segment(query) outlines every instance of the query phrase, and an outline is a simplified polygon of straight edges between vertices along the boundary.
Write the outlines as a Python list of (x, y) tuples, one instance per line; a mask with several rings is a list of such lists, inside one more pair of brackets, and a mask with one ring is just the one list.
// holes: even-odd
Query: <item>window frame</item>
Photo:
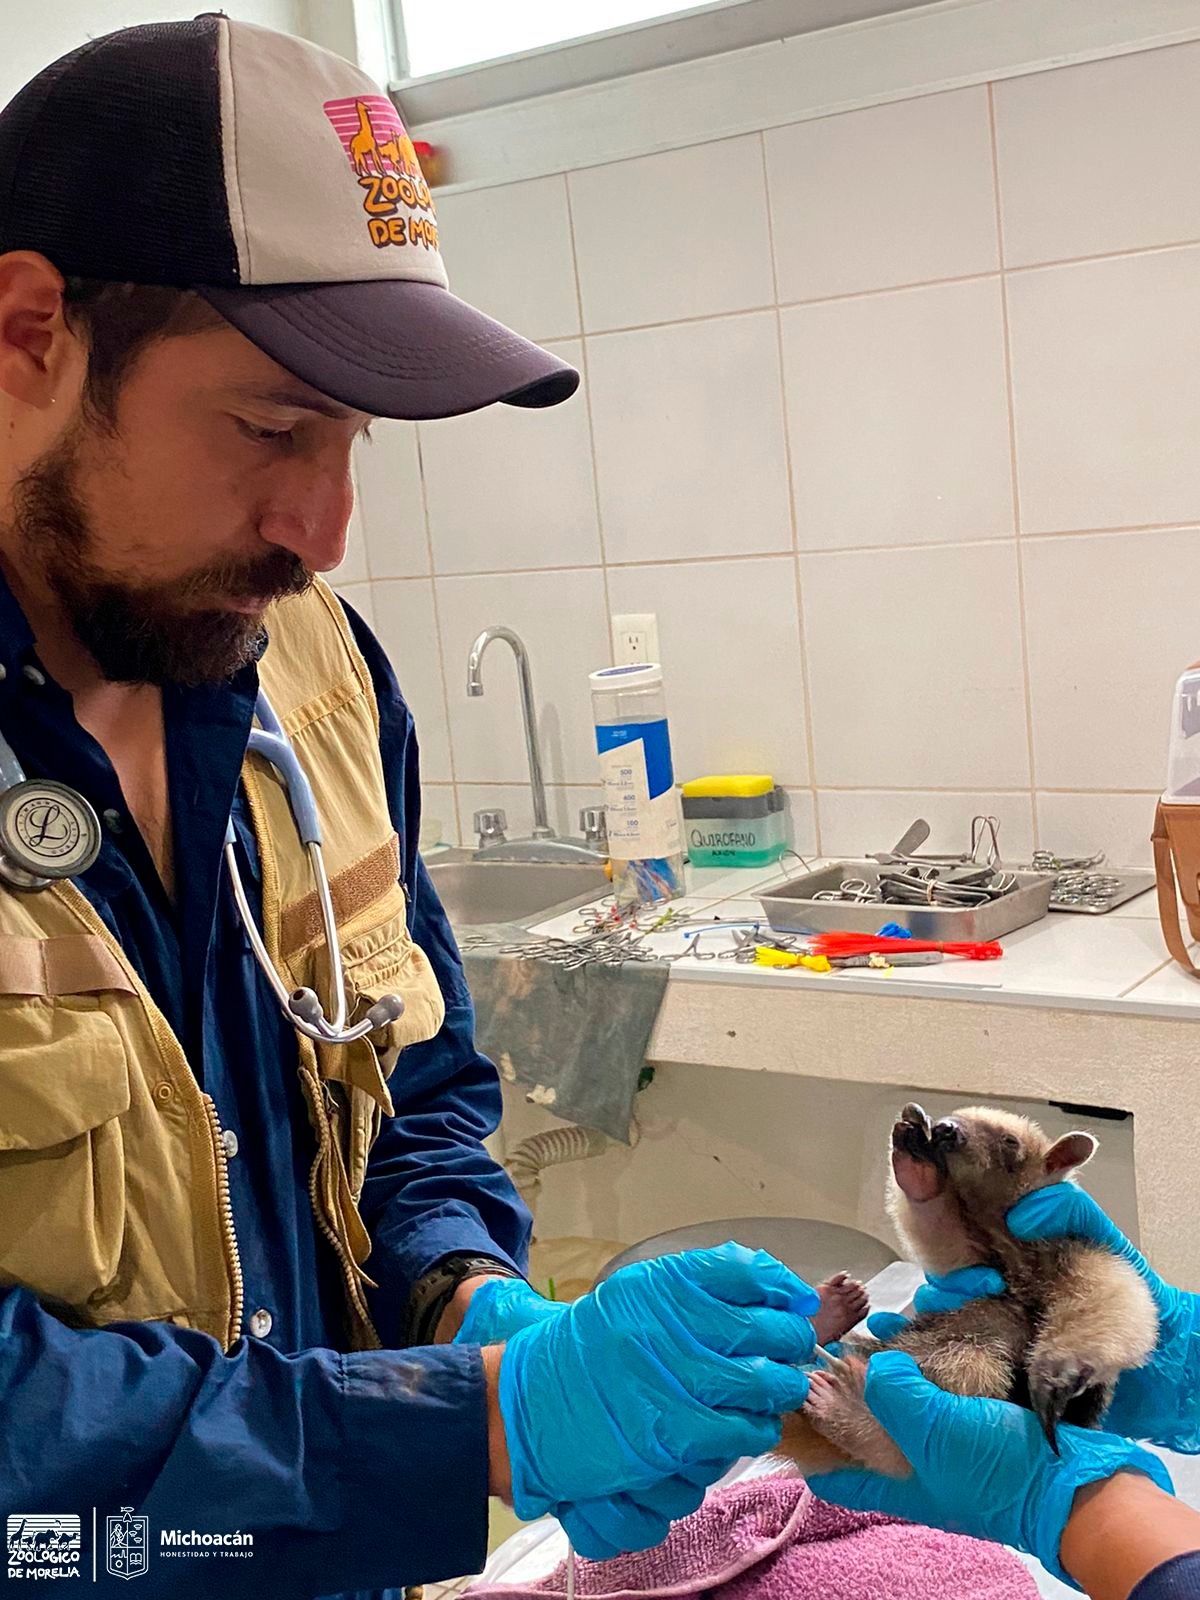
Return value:
[(402, 103), (409, 121), (418, 125), (608, 81), (821, 30), (879, 18), (923, 7), (929, 0), (723, 0), (502, 57), (426, 75), (409, 75), (402, 0), (381, 0), (389, 13), (397, 72), (388, 86)]

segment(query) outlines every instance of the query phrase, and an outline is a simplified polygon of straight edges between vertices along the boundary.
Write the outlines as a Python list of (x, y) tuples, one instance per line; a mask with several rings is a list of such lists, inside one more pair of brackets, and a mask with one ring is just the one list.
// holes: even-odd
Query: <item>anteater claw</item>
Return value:
[(1068, 1406), (1092, 1385), (1095, 1375), (1094, 1369), (1085, 1363), (1077, 1365), (1068, 1359), (1063, 1359), (1042, 1364), (1030, 1374), (1029, 1385), (1032, 1406), (1051, 1449), (1058, 1455), (1057, 1427), (1064, 1419)]

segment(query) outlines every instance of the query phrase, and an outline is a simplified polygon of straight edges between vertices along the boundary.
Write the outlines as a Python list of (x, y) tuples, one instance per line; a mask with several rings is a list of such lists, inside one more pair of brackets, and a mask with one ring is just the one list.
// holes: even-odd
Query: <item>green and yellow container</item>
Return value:
[(685, 782), (682, 786), (685, 848), (692, 865), (699, 867), (762, 867), (776, 862), (788, 845), (787, 813), (783, 791), (769, 775), (756, 774), (714, 775)]

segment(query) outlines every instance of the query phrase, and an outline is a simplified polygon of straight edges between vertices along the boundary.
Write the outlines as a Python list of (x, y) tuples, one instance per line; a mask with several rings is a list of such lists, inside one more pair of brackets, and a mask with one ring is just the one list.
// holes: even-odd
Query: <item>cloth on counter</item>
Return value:
[[(701, 1600), (937, 1600), (1038, 1600), (1035, 1580), (1010, 1551), (990, 1543), (899, 1522), (879, 1515), (854, 1513), (819, 1500), (799, 1477), (768, 1475), (714, 1489), (698, 1512), (674, 1525), (668, 1538), (655, 1549), (598, 1562), (576, 1559), (576, 1594), (615, 1600), (661, 1600), (694, 1596)], [(547, 1577), (526, 1585), (473, 1585), (468, 1592), (480, 1600), (540, 1600), (565, 1593), (565, 1563)]]
[(526, 1085), (531, 1099), (565, 1120), (598, 1130), (628, 1145), (634, 1097), (669, 976), (668, 962), (631, 960), (620, 967), (591, 963), (572, 970), (541, 960), (502, 953), (502, 947), (538, 941), (524, 929), (504, 924), (465, 930), (461, 942), (466, 975), (476, 1010), (476, 1046), (496, 1063), (504, 1080)]

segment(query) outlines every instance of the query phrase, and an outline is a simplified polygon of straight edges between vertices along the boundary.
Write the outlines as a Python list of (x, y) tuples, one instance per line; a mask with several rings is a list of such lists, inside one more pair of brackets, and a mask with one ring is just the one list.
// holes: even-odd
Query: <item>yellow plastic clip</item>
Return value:
[(756, 946), (756, 964), (768, 967), (787, 968), (798, 966), (801, 960), (799, 953), (780, 950), (767, 946)]
[(832, 969), (829, 960), (822, 956), (811, 956), (792, 951), (781, 950), (768, 946), (756, 946), (756, 964), (768, 967), (781, 968), (790, 968), (801, 967), (817, 973), (829, 973)]

